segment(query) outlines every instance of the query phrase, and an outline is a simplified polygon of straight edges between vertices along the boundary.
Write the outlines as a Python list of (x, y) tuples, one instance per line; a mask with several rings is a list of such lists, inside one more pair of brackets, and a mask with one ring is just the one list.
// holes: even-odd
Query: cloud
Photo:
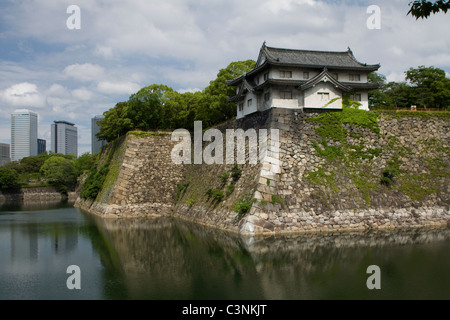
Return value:
[(4, 103), (17, 107), (29, 107), (40, 108), (44, 106), (44, 99), (37, 89), (37, 85), (26, 82), (15, 84), (1, 92), (1, 97)]
[(180, 93), (181, 93), (181, 94), (189, 92), (191, 93), (200, 92), (202, 91), (202, 89), (196, 88), (191, 88), (187, 89), (180, 89), (176, 91)]
[(116, 94), (114, 95), (131, 94), (135, 93), (142, 87), (137, 84), (132, 82), (117, 82), (103, 81), (98, 83), (97, 88), (98, 91), (107, 94)]
[(381, 63), (380, 72), (392, 81), (404, 81), (404, 70), (421, 65), (440, 67), (450, 74), (450, 42), (445, 41), (450, 25), (449, 14), (437, 14), (423, 21), (407, 16), (408, 3), (404, 1), (380, 0), (376, 2), (381, 10), (381, 30), (369, 30), (366, 25), (368, 16), (366, 9), (372, 2), (365, 0), (221, 0), (214, 1), (198, 0), (129, 0), (76, 0), (81, 10), (81, 30), (67, 30), (67, 8), (73, 2), (48, 0), (3, 1), (0, 5), (0, 20), (2, 24), (0, 35), (0, 127), (9, 124), (9, 113), (17, 107), (37, 108), (42, 119), (65, 118), (76, 118), (76, 123), (89, 128), (89, 117), (102, 113), (141, 88), (154, 83), (168, 85), (181, 92), (191, 92), (204, 89), (219, 71), (233, 61), (256, 59), (264, 40), (269, 46), (301, 49), (342, 51), (351, 47), (357, 59), (364, 63)]
[(74, 79), (84, 82), (94, 81), (100, 79), (104, 76), (104, 71), (103, 67), (95, 64), (86, 63), (84, 64), (73, 64), (68, 66), (63, 70), (63, 74)]
[(91, 100), (94, 96), (94, 93), (89, 90), (85, 88), (80, 88), (72, 91), (72, 95), (75, 99), (83, 101), (87, 101)]
[(113, 56), (113, 50), (112, 48), (107, 46), (103, 46), (97, 45), (94, 51), (94, 55), (99, 56), (105, 58), (112, 58)]

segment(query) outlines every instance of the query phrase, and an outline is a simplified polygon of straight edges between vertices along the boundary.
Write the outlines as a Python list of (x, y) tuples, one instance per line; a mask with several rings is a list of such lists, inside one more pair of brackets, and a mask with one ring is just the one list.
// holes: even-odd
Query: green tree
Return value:
[(383, 109), (388, 108), (388, 98), (386, 94), (386, 78), (384, 75), (374, 72), (373, 72), (368, 75), (368, 83), (378, 84), (378, 88), (368, 92), (369, 105), (371, 109), (376, 108), (381, 108)]
[(424, 19), (428, 18), (431, 14), (435, 14), (441, 11), (445, 13), (450, 9), (450, 0), (438, 0), (433, 2), (426, 0), (416, 0), (409, 3), (410, 9), (407, 14), (410, 14), (417, 19), (420, 18)]
[(75, 186), (77, 179), (77, 171), (73, 161), (60, 156), (52, 156), (44, 162), (42, 166), (40, 171), (42, 175), (46, 178), (49, 184), (56, 187), (60, 192), (67, 193), (68, 189)]
[(98, 125), (100, 126), (100, 132), (96, 135), (99, 140), (105, 140), (109, 142), (125, 134), (129, 131), (133, 129), (133, 124), (132, 120), (128, 118), (127, 113), (126, 114), (128, 103), (126, 102), (118, 102), (115, 106), (104, 113), (104, 118), (98, 121)]
[(96, 164), (97, 155), (93, 155), (88, 152), (84, 153), (79, 157), (75, 160), (74, 165), (76, 169), (78, 175), (82, 174), (84, 172), (89, 172)]
[(143, 88), (131, 96), (127, 102), (120, 102), (113, 108), (104, 113), (104, 118), (98, 122), (100, 130), (96, 137), (110, 142), (132, 130), (139, 130), (146, 131), (158, 129), (174, 129), (183, 128), (192, 130), (195, 119), (203, 122), (206, 128), (235, 117), (235, 106), (227, 101), (227, 96), (232, 96), (235, 89), (227, 85), (226, 81), (240, 76), (252, 69), (255, 63), (253, 60), (232, 62), (227, 68), (220, 70), (215, 80), (211, 81), (208, 87), (202, 92), (180, 94), (167, 86), (154, 84)]
[(43, 153), (43, 154), (36, 156), (34, 156), (26, 157), (21, 160), (20, 159), (20, 164), (21, 170), (20, 168), (21, 173), (34, 173), (39, 172), (41, 167), (45, 161), (50, 157), (47, 153)]
[(412, 104), (416, 104), (417, 99), (414, 95), (414, 93), (411, 88), (406, 82), (388, 82), (385, 87), (385, 91), (387, 100), (386, 100), (388, 108), (408, 107)]
[(235, 88), (227, 85), (227, 81), (234, 79), (252, 70), (256, 62), (253, 60), (231, 62), (226, 68), (220, 70), (215, 80), (211, 81), (208, 87), (203, 92), (203, 98), (200, 102), (197, 116), (197, 120), (200, 120), (204, 122), (204, 126), (208, 127), (213, 125), (233, 118), (236, 112), (234, 103), (228, 102), (227, 97), (235, 95)]
[(20, 188), (19, 179), (19, 175), (16, 170), (6, 167), (0, 167), (0, 189), (3, 190), (7, 190)]
[(420, 66), (417, 68), (411, 68), (405, 72), (407, 80), (412, 84), (414, 92), (418, 99), (418, 105), (422, 105), (424, 108), (429, 107), (434, 107), (438, 108), (447, 107), (450, 105), (450, 79), (447, 78), (444, 70), (432, 66), (430, 67)]

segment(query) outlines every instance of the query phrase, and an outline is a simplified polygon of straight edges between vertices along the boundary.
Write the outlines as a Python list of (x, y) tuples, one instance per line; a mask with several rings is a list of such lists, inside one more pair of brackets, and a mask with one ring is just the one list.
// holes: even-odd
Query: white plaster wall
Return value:
[[(243, 114), (244, 116), (258, 111), (258, 101), (257, 96), (256, 96), (252, 93), (247, 93), (244, 102)], [(252, 100), (252, 104), (249, 108), (248, 103), (248, 102), (251, 98)]]
[(362, 104), (359, 108), (359, 109), (366, 110), (368, 111), (369, 109), (368, 96), (368, 92), (359, 92), (361, 95), (361, 99), (360, 103)]
[[(305, 96), (304, 101), (304, 108), (313, 108), (336, 109), (342, 109), (342, 99), (339, 99), (328, 105), (324, 108), (327, 103), (333, 99), (338, 98), (342, 98), (342, 94), (341, 94), (340, 90), (336, 89), (331, 83), (327, 82), (320, 82), (315, 86), (304, 91)], [(329, 100), (321, 100), (321, 96), (318, 93), (321, 92), (329, 92)]]

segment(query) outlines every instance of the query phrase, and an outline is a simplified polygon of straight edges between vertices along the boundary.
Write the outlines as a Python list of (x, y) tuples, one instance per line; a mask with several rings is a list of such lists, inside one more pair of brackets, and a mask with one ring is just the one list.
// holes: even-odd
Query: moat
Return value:
[[(54, 203), (19, 205), (0, 205), (0, 299), (152, 299), (156, 300), (189, 299), (209, 300), (248, 299), (252, 300), (355, 299), (450, 299), (450, 229), (415, 229), (380, 232), (350, 233), (314, 235), (310, 234), (270, 237), (244, 237), (168, 218), (160, 219), (100, 219), (74, 208), (72, 203)], [(76, 264), (81, 270), (81, 290), (68, 290), (66, 283), (68, 278), (67, 267)], [(372, 265), (380, 266), (381, 273), (381, 290), (368, 290), (366, 283), (368, 277), (367, 268)]]

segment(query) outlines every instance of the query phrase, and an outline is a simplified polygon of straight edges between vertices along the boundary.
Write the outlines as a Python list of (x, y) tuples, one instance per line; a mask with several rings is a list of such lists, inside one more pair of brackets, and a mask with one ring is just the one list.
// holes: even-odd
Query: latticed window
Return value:
[(280, 99), (292, 99), (292, 91), (280, 91)]
[(292, 71), (280, 71), (280, 78), (292, 78)]

